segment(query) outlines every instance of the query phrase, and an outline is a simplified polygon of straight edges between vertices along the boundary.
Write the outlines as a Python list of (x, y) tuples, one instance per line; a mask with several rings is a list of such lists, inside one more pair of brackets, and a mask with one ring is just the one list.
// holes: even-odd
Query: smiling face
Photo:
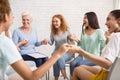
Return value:
[(88, 19), (87, 20), (87, 15), (85, 15), (83, 21), (83, 22), (85, 26), (85, 27), (89, 26)]
[(56, 29), (60, 28), (61, 24), (61, 22), (59, 18), (55, 17), (54, 17), (52, 21), (52, 23), (55, 29), (56, 27)]
[(105, 25), (106, 24), (108, 28), (108, 30), (111, 34), (112, 33), (117, 31), (119, 27), (120, 27), (118, 23), (118, 19), (117, 19), (110, 13), (107, 18), (106, 21)]
[(26, 16), (22, 16), (22, 23), (24, 27), (29, 27), (31, 23), (32, 20), (30, 16), (24, 15)]

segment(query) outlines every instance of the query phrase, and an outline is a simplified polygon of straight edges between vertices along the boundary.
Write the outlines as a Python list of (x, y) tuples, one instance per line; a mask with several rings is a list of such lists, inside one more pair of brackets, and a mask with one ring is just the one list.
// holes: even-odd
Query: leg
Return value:
[(25, 54), (26, 55), (21, 55), (23, 59), (27, 61), (28, 60), (34, 61), (36, 59), (30, 56)]
[(73, 80), (89, 80), (92, 75), (94, 75), (94, 73), (96, 73), (100, 70), (98, 69), (93, 67), (87, 66), (79, 66), (81, 67), (76, 67), (73, 73)]
[(40, 59), (36, 59), (34, 60), (36, 64), (36, 67), (40, 67), (38, 66), (42, 65), (42, 58), (38, 58)]
[(82, 67), (94, 74), (97, 74), (100, 70), (98, 68), (90, 66), (82, 65), (81, 64)]
[(83, 57), (80, 55), (76, 57), (70, 64), (70, 71), (71, 77), (73, 72), (73, 71), (76, 66), (77, 68), (77, 65), (81, 63), (79, 62), (83, 60)]
[(54, 80), (58, 80), (59, 74), (60, 74), (60, 70), (58, 64), (58, 62), (57, 62), (53, 65), (53, 68), (54, 78), (55, 76)]
[(48, 57), (44, 57), (46, 58), (42, 58), (42, 64), (44, 64), (48, 59)]
[(39, 58), (34, 60), (36, 64), (36, 67), (38, 67), (44, 63), (48, 60), (48, 57), (44, 57), (46, 58)]
[(84, 59), (83, 62), (82, 60), (80, 65), (86, 65), (91, 66), (95, 66), (95, 64), (87, 59)]
[(60, 68), (62, 74), (64, 78), (68, 78), (65, 70), (65, 62), (71, 58), (71, 55), (66, 53), (63, 57), (58, 60), (58, 65)]

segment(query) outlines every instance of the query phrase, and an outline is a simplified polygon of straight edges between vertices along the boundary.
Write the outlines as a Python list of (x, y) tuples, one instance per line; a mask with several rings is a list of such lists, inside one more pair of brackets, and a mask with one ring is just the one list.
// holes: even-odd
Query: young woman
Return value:
[[(70, 38), (71, 34), (69, 30), (68, 29), (67, 23), (66, 22), (64, 18), (61, 14), (57, 14), (53, 16), (52, 19), (51, 30), (51, 34), (49, 44), (52, 45), (55, 43), (55, 48), (52, 55), (56, 52), (61, 45), (65, 43), (74, 44), (74, 43)], [(66, 53), (63, 57), (62, 57), (54, 64), (53, 68), (54, 72), (55, 80), (58, 80), (59, 74), (60, 76), (60, 70), (65, 80), (69, 79), (68, 78), (66, 74), (65, 67), (65, 62), (71, 58), (71, 54)]]
[(9, 28), (13, 21), (13, 14), (12, 14), (9, 2), (9, 0), (0, 0), (0, 80), (8, 80), (8, 79), (5, 73), (6, 73), (7, 67), (9, 65), (11, 65), (14, 70), (25, 80), (37, 80), (43, 76), (50, 68), (62, 55), (68, 51), (71, 46), (67, 44), (66, 45), (62, 45), (51, 58), (42, 65), (35, 70), (33, 72), (24, 61), (21, 56), (16, 47), (10, 38), (8, 38), (9, 33), (7, 36), (1, 34), (4, 33), (2, 32), (8, 33)]
[[(82, 32), (80, 40), (79, 41), (76, 37), (72, 37), (73, 41), (74, 39), (82, 49), (95, 55), (98, 55), (99, 57), (100, 53), (101, 47), (102, 49), (105, 45), (106, 38), (105, 37), (104, 32), (100, 29), (98, 21), (97, 16), (94, 12), (88, 12), (86, 13), (85, 13), (83, 21)], [(94, 66), (95, 64), (89, 60), (85, 58), (81, 55), (80, 55), (74, 59), (70, 64), (70, 70), (71, 76), (75, 67), (85, 64), (84, 65)]]
[(116, 57), (117, 56), (119, 56), (120, 54), (120, 9), (116, 9), (118, 10), (114, 10), (110, 12), (107, 18), (106, 23), (109, 32), (111, 33), (115, 32), (114, 33), (111, 37), (110, 40), (105, 47), (102, 52), (102, 55), (101, 56), (97, 56), (85, 51), (86, 50), (84, 50), (80, 48), (76, 48), (76, 50), (75, 51), (79, 53), (81, 55), (82, 55), (89, 60), (95, 64), (101, 66), (101, 69), (95, 68), (88, 66), (82, 66), (75, 68), (73, 75), (73, 80), (107, 80), (108, 75), (110, 68)]

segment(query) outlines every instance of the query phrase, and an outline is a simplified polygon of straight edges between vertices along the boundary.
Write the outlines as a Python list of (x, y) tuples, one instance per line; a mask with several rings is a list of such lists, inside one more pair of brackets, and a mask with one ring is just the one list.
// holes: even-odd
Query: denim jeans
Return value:
[(48, 60), (48, 57), (41, 58), (37, 58), (37, 59), (25, 54), (21, 56), (23, 57), (22, 58), (27, 61), (30, 60), (30, 61), (34, 61), (36, 65), (36, 67), (38, 67), (44, 63)]
[(80, 55), (76, 57), (70, 64), (70, 74), (72, 75), (74, 68), (78, 66), (83, 65), (94, 66), (95, 64), (88, 60), (83, 58), (84, 57)]
[(60, 73), (60, 70), (64, 70), (65, 68), (65, 62), (69, 60), (70, 59), (72, 55), (67, 53), (65, 54), (54, 64), (53, 69), (54, 75), (55, 77), (59, 77)]

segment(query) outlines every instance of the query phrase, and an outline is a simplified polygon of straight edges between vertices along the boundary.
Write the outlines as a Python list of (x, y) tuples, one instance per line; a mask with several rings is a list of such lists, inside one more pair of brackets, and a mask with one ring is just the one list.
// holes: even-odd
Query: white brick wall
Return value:
[[(44, 38), (48, 38), (49, 36), (50, 31), (51, 17), (55, 14), (59, 13), (63, 15), (66, 19), (69, 25), (71, 31), (77, 35), (79, 38), (81, 31), (81, 27), (83, 19), (84, 13), (89, 12), (87, 11), (92, 11), (96, 12), (99, 19), (100, 26), (105, 30), (106, 29), (104, 23), (105, 25), (105, 20), (108, 13), (110, 11), (114, 8), (114, 0), (10, 0), (13, 13), (15, 17), (13, 24), (11, 28), (11, 32), (13, 32), (14, 29), (21, 26), (21, 13), (26, 10), (31, 12), (33, 16), (33, 20), (32, 27), (33, 27), (37, 28), (39, 37), (40, 40)], [(40, 51), (45, 53), (49, 55), (52, 53), (53, 47), (52, 47), (48, 45), (46, 46), (41, 46), (39, 49)]]

